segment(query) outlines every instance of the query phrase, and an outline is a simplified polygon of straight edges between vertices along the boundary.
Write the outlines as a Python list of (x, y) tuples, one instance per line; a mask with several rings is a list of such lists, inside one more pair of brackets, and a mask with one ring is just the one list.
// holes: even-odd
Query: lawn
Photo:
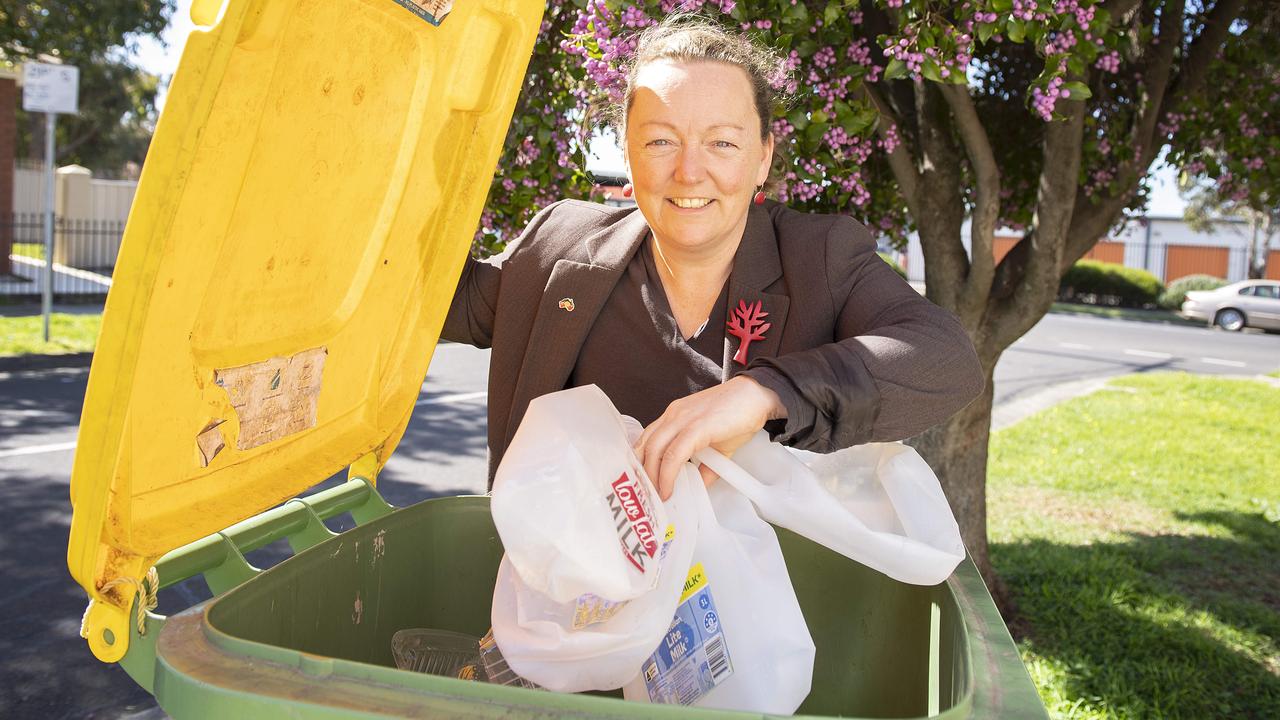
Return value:
[(43, 318), (39, 315), (11, 317), (0, 317), (0, 357), (30, 354), (54, 354), (93, 351), (101, 323), (101, 313), (75, 314), (54, 313), (51, 317), (50, 334), (51, 340), (46, 343), (43, 339)]
[(27, 243), (15, 242), (12, 246), (12, 254), (22, 256), (43, 260), (45, 256), (45, 247), (43, 243)]
[(992, 561), (1013, 591), (1020, 617), (1012, 623), (1026, 664), (1053, 716), (1064, 718), (1280, 718), (1280, 542), (1280, 389), (1263, 382), (1155, 373), (1116, 380), (1097, 394), (1072, 400), (993, 435), (988, 490)]

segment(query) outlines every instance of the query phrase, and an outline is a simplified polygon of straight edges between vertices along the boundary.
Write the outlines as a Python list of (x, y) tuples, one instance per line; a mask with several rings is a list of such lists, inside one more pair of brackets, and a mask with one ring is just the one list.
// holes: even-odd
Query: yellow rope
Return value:
[[(125, 585), (132, 586), (139, 598), (136, 615), (137, 628), (140, 635), (145, 635), (146, 629), (145, 623), (147, 612), (155, 609), (158, 605), (157, 595), (159, 587), (158, 573), (154, 565), (147, 573), (142, 581), (129, 577), (119, 577), (105, 584), (100, 590), (103, 595), (115, 587)], [(87, 630), (82, 619), (81, 636), (86, 638)], [(86, 608), (86, 617), (89, 612)]]

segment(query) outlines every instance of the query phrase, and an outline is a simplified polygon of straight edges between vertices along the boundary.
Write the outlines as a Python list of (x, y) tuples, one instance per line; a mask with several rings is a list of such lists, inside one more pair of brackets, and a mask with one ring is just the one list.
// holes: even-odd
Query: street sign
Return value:
[(28, 62), (23, 65), (23, 109), (28, 112), (36, 112), (74, 114), (78, 111), (78, 68), (73, 66)]

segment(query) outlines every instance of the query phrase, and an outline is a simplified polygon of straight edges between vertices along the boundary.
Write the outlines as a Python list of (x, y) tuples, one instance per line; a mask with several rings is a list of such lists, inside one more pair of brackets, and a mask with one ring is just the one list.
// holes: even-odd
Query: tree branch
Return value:
[(1109, 0), (1101, 6), (1110, 14), (1114, 20), (1118, 20), (1133, 11), (1139, 4), (1141, 0)]
[(1161, 16), (1156, 57), (1144, 76), (1144, 99), (1143, 108), (1131, 136), (1131, 144), (1141, 150), (1120, 170), (1121, 177), (1139, 171), (1143, 174), (1159, 150), (1155, 146), (1155, 130), (1166, 106), (1164, 102), (1172, 73), (1174, 56), (1181, 43), (1183, 29), (1184, 3), (1174, 0), (1167, 5)]
[[(970, 261), (960, 240), (965, 211), (962, 194), (961, 153), (956, 144), (952, 116), (935, 83), (917, 78), (912, 84), (915, 92), (920, 182), (918, 196), (919, 213), (914, 214), (925, 259), (926, 296), (936, 304), (958, 312), (963, 283), (969, 272)], [(964, 325), (970, 329), (976, 327), (979, 317)]]
[(1174, 109), (1184, 100), (1201, 92), (1207, 79), (1209, 67), (1226, 39), (1232, 22), (1240, 13), (1243, 8), (1244, 0), (1220, 0), (1206, 18), (1202, 32), (1191, 44), (1187, 56), (1173, 85), (1170, 95), (1174, 100), (1165, 106)]
[(862, 87), (868, 99), (878, 112), (888, 123), (880, 123), (877, 130), (882, 139), (887, 138), (890, 126), (898, 129), (899, 142), (888, 155), (889, 166), (902, 192), (912, 217), (918, 217), (919, 203), (918, 192), (920, 177), (915, 167), (914, 160), (909, 153), (907, 145), (901, 141), (903, 136), (901, 119), (893, 109), (870, 84), (863, 82)]
[(1141, 109), (1130, 134), (1129, 145), (1135, 149), (1134, 157), (1117, 168), (1116, 176), (1124, 190), (1115, 196), (1091, 202), (1078, 190), (1065, 249), (1060, 259), (1059, 273), (1063, 273), (1101, 238), (1127, 203), (1159, 151), (1155, 135), (1157, 124), (1167, 106), (1164, 102), (1172, 72), (1174, 56), (1181, 43), (1183, 12), (1183, 3), (1174, 0), (1161, 16), (1156, 54), (1143, 76), (1144, 89)]
[(954, 117), (957, 129), (975, 176), (975, 197), (970, 234), (970, 268), (962, 290), (959, 312), (963, 316), (979, 316), (986, 305), (994, 272), (993, 239), (999, 212), (1000, 172), (988, 137), (975, 108), (967, 86), (947, 84), (940, 87)]
[(1066, 100), (1059, 103), (1058, 110), (1066, 115), (1065, 120), (1048, 123), (1045, 130), (1044, 154), (1032, 231), (1018, 246), (1025, 246), (1025, 269), (1011, 296), (991, 299), (992, 306), (986, 314), (992, 348), (986, 349), (997, 354), (1027, 332), (1048, 311), (1056, 295), (1061, 276), (1061, 262), (1065, 248), (1078, 185), (1085, 110), (1085, 102), (1076, 100)]
[[(1220, 0), (1206, 18), (1203, 31), (1195, 39), (1174, 83), (1169, 83), (1173, 54), (1180, 42), (1182, 30), (1182, 4), (1175, 2), (1177, 22), (1166, 24), (1162, 18), (1160, 55), (1157, 62), (1163, 62), (1163, 97), (1154, 103), (1149, 102), (1139, 123), (1146, 130), (1142, 135), (1135, 134), (1135, 141), (1143, 151), (1117, 173), (1128, 189), (1116, 196), (1092, 202), (1082, 194), (1077, 200), (1062, 270), (1083, 256), (1109, 228), (1137, 188), (1137, 182), (1148, 169), (1159, 151), (1155, 136), (1156, 118), (1164, 116), (1181, 105), (1183, 101), (1202, 91), (1208, 77), (1208, 69), (1229, 32), (1230, 25), (1243, 8), (1243, 0)], [(1178, 37), (1178, 41), (1165, 37), (1166, 30)]]

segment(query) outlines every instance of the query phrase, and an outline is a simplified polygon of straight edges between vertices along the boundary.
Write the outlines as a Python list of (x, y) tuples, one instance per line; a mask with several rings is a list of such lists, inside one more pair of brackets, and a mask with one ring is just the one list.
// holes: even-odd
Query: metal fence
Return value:
[[(89, 220), (55, 217), (54, 227), (53, 272), (53, 295), (58, 300), (90, 299), (104, 296), (109, 288), (125, 225), (123, 221)], [(0, 295), (9, 300), (35, 300), (41, 298), (46, 280), (46, 252), (44, 234), (44, 216), (37, 213), (17, 213), (0, 219), (0, 254), (7, 250), (7, 263), (0, 263)]]

